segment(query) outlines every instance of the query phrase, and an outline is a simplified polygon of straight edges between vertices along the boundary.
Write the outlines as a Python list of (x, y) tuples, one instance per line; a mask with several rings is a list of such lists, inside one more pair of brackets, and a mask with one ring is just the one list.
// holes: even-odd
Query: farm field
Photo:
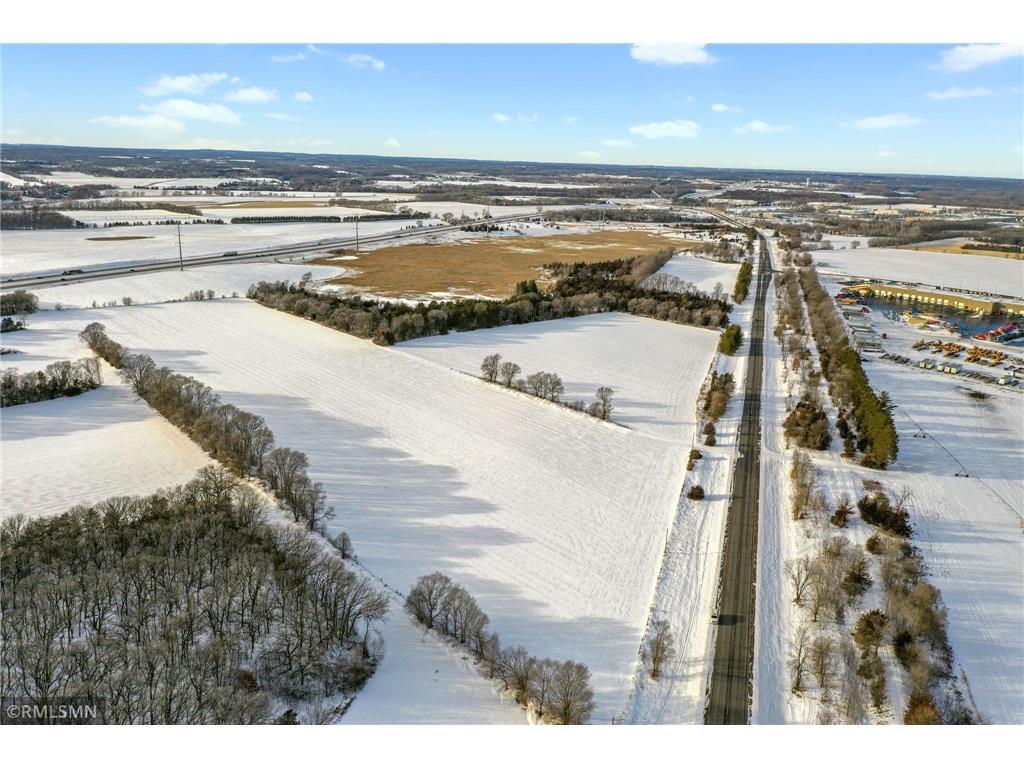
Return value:
[(964, 257), (954, 254), (917, 251), (895, 248), (862, 248), (853, 250), (839, 250), (815, 252), (814, 261), (822, 275), (837, 274), (940, 286), (950, 289), (1009, 295), (1024, 297), (1024, 261), (1008, 259), (989, 259), (964, 261)]
[(962, 247), (971, 241), (956, 240), (951, 242), (911, 244), (902, 246), (899, 248), (909, 250), (977, 256), (984, 256), (1013, 259), (1024, 259), (1024, 254), (995, 250), (966, 248)]
[[(111, 222), (128, 222), (132, 224), (146, 224), (151, 222), (172, 220), (184, 222), (190, 222), (198, 219), (194, 215), (159, 209), (148, 209), (144, 210), (63, 210), (59, 213), (84, 224), (102, 227)], [(105, 232), (110, 235), (126, 232), (124, 227), (114, 232)]]
[(314, 280), (322, 280), (344, 274), (345, 268), (271, 262), (253, 262), (194, 267), (182, 271), (170, 270), (97, 280), (77, 282), (34, 290), (42, 308), (52, 308), (59, 303), (65, 308), (82, 308), (91, 306), (93, 302), (102, 305), (108, 302), (120, 303), (123, 297), (130, 297), (134, 303), (140, 304), (180, 300), (191, 292), (212, 290), (216, 297), (231, 296), (234, 292), (243, 297), (250, 286), (261, 281), (287, 281), (298, 282), (305, 273), (310, 273)]
[[(77, 396), (3, 408), (3, 439), (0, 444), (3, 471), (0, 476), (3, 517), (21, 512), (31, 516), (60, 514), (77, 504), (94, 503), (116, 495), (145, 494), (190, 480), (197, 470), (212, 461), (194, 443), (135, 396), (110, 366), (102, 364), (103, 386)], [(0, 367), (26, 372), (38, 370), (57, 360), (82, 358), (92, 355), (74, 332), (55, 332), (43, 318), (60, 313), (41, 313), (34, 316), (44, 321), (3, 340), (21, 352), (3, 358)]]
[(739, 269), (739, 264), (730, 264), (713, 261), (685, 253), (681, 253), (676, 255), (658, 271), (658, 274), (667, 274), (686, 281), (694, 285), (696, 289), (711, 294), (719, 284), (725, 293), (731, 296)]
[[(501, 297), (509, 295), (520, 280), (543, 279), (543, 265), (555, 262), (593, 262), (632, 257), (664, 249), (685, 247), (690, 242), (670, 235), (637, 230), (605, 230), (596, 232), (525, 238), (507, 237), (474, 237), (441, 244), (414, 244), (386, 247), (364, 253), (345, 264), (360, 270), (359, 274), (333, 281), (385, 296), (414, 297), (433, 293)], [(329, 258), (316, 263), (333, 264)]]
[[(591, 668), (596, 697), (595, 722), (606, 722), (621, 709), (628, 694), (668, 527), (673, 520), (684, 472), (694, 401), (715, 345), (715, 334), (664, 323), (665, 332), (679, 334), (669, 366), (652, 365), (645, 397), (633, 404), (638, 421), (645, 407), (651, 424), (664, 416), (657, 396), (671, 396), (679, 426), (673, 440), (654, 438), (649, 431), (605, 423), (529, 397), (505, 391), (399, 349), (383, 348), (241, 299), (39, 314), (33, 326), (55, 336), (75, 334), (91, 320), (105, 322), (111, 337), (180, 372), (192, 374), (221, 393), (225, 401), (265, 416), (280, 444), (307, 452), (312, 477), (323, 482), (336, 513), (329, 532), (349, 531), (361, 564), (389, 584), (404, 590), (419, 576), (437, 569), (450, 574), (476, 597), (506, 644), (523, 643), (533, 654), (583, 661)], [(635, 329), (624, 345), (641, 345), (656, 322), (621, 318)], [(563, 365), (557, 368), (565, 380), (582, 382), (602, 371)], [(538, 346), (547, 334), (534, 330)]]
[[(66, 269), (121, 265), (178, 258), (178, 244), (176, 226), (154, 225), (98, 231), (90, 229), (66, 230), (6, 231), (0, 235), (0, 248), (3, 254), (3, 273), (5, 277), (38, 274)], [(240, 251), (277, 245), (285, 245), (329, 239), (354, 237), (355, 223), (285, 223), (277, 224), (244, 225), (240, 224), (188, 225), (181, 228), (182, 251), (186, 259), (233, 250)], [(359, 226), (360, 236), (399, 231), (410, 224), (404, 221), (363, 222)], [(130, 240), (93, 240), (89, 238), (121, 236), (146, 239)]]

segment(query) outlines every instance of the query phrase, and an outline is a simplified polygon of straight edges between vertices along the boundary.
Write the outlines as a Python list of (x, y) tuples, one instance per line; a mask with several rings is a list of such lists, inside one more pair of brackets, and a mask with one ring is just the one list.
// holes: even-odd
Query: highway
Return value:
[[(180, 262), (178, 258), (113, 267), (90, 269), (72, 273), (53, 273), (41, 275), (19, 276), (0, 281), (1, 290), (29, 289), (138, 274), (182, 269), (182, 262), (186, 268), (287, 257), (355, 246), (356, 237), (336, 239), (327, 239), (261, 249), (224, 252), (188, 258)], [(359, 245), (411, 238), (457, 230), (466, 225), (456, 224), (418, 228), (414, 227), (358, 238)], [(537, 213), (504, 216), (483, 220), (475, 220), (469, 224), (487, 223), (494, 224), (508, 223), (538, 217)]]
[(759, 234), (760, 256), (739, 438), (739, 457), (734, 470), (733, 492), (727, 516), (725, 541), (719, 582), (718, 619), (714, 656), (705, 715), (705, 724), (745, 724), (749, 722), (752, 687), (760, 478), (761, 403), (766, 292), (771, 279), (771, 261), (765, 238)]

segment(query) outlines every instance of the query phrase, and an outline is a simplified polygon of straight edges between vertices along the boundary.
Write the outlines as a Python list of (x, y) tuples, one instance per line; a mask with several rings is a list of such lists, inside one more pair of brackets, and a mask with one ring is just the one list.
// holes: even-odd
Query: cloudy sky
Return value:
[(314, 44), (279, 46), (129, 46), (2, 46), (3, 142), (126, 147), (215, 148), (518, 160), (948, 174), (1024, 177), (1024, 47), (1004, 45), (770, 46), (728, 45), (686, 46), (608, 45), (520, 46), (343, 46)]

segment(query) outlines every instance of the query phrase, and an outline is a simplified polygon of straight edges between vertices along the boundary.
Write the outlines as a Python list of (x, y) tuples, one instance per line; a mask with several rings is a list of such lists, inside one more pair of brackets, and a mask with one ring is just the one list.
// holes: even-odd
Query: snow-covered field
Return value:
[[(103, 363), (103, 384), (99, 389), (73, 397), (3, 408), (2, 417), (0, 507), (4, 516), (22, 512), (31, 516), (63, 513), (76, 504), (94, 503), (115, 495), (145, 494), (186, 481), (212, 460), (188, 438), (135, 396), (119, 379), (112, 368)], [(57, 360), (84, 358), (92, 354), (73, 332), (55, 332), (45, 318), (62, 317), (62, 313), (40, 313), (32, 316), (43, 321), (3, 339), (5, 344), (20, 349), (19, 354), (4, 356), (0, 366), (26, 372), (38, 370)], [(87, 324), (89, 318), (80, 316), (74, 326)]]
[[(163, 225), (154, 225), (112, 230), (64, 230), (6, 231), (0, 234), (0, 249), (3, 276), (28, 275), (65, 269), (120, 265), (178, 258), (177, 227)], [(186, 259), (233, 250), (243, 251), (256, 248), (316, 241), (323, 239), (349, 238), (355, 235), (355, 223), (314, 224), (310, 223), (250, 225), (214, 224), (208, 225), (194, 224), (181, 227), (182, 251)], [(361, 236), (398, 231), (409, 225), (403, 221), (362, 222), (358, 227)], [(89, 237), (140, 237), (133, 240), (88, 240)]]
[[(634, 428), (610, 424), (485, 383), (401, 349), (383, 348), (240, 299), (39, 314), (33, 327), (56, 336), (77, 333), (88, 321), (104, 321), (111, 336), (129, 347), (150, 352), (158, 363), (198, 377), (235, 405), (265, 416), (280, 444), (308, 452), (312, 477), (323, 482), (337, 513), (329, 528), (350, 532), (361, 563), (387, 583), (404, 590), (419, 576), (436, 569), (448, 573), (475, 595), (505, 643), (522, 643), (535, 655), (577, 659), (590, 665), (596, 696), (595, 723), (619, 714), (631, 689), (638, 645), (644, 628), (668, 530), (674, 518), (691, 436), (694, 401), (717, 342), (715, 333), (618, 315), (580, 319), (613, 336), (597, 358), (583, 350), (569, 357), (580, 323), (521, 326), (516, 356), (529, 366), (525, 349), (553, 344), (558, 353), (535, 358), (588, 392), (605, 383), (620, 390), (619, 406)], [(635, 371), (616, 364), (616, 357), (638, 354), (634, 348), (647, 348), (647, 370)]]
[(103, 226), (110, 222), (129, 222), (133, 224), (172, 220), (183, 221), (192, 221), (196, 219), (194, 215), (158, 209), (148, 209), (146, 210), (124, 210), (60, 211), (63, 215), (85, 224)]
[(235, 293), (243, 297), (250, 286), (261, 281), (283, 281), (298, 282), (305, 273), (309, 272), (314, 280), (323, 280), (347, 274), (347, 269), (323, 266), (268, 262), (254, 262), (195, 267), (182, 271), (172, 270), (132, 275), (101, 280), (93, 280), (33, 290), (43, 308), (52, 308), (59, 303), (65, 308), (82, 308), (91, 306), (93, 302), (102, 305), (109, 302), (120, 303), (124, 297), (130, 297), (134, 303), (141, 304), (178, 300), (196, 290), (212, 290), (217, 297), (230, 296)]
[(166, 180), (161, 178), (145, 177), (131, 177), (95, 176), (79, 172), (65, 171), (56, 171), (46, 174), (28, 175), (26, 179), (42, 183), (57, 184), (68, 186), (97, 185), (107, 185), (127, 189), (146, 186)]
[(674, 276), (693, 284), (698, 290), (708, 293), (712, 293), (718, 285), (725, 293), (731, 296), (739, 269), (739, 264), (729, 264), (698, 257), (685, 252), (676, 255), (660, 269), (658, 273)]
[(978, 259), (956, 254), (916, 251), (892, 248), (860, 248), (855, 250), (839, 250), (815, 252), (814, 261), (821, 274), (834, 274), (918, 283), (955, 289), (1024, 297), (1024, 261), (1009, 259)]

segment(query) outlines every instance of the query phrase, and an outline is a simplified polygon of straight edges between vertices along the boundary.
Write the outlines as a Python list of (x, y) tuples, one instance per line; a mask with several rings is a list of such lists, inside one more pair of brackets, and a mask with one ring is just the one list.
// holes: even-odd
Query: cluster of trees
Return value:
[(863, 453), (861, 464), (882, 469), (897, 458), (898, 436), (892, 416), (891, 403), (886, 392), (877, 395), (871, 387), (858, 354), (850, 345), (841, 319), (832, 300), (822, 286), (813, 266), (800, 270), (799, 279), (808, 307), (812, 334), (818, 348), (822, 371), (829, 383), (829, 390), (846, 423), (855, 425), (856, 437), (851, 432), (846, 439), (847, 454), (855, 448)]
[(95, 358), (86, 358), (76, 361), (60, 361), (49, 364), (44, 370), (20, 374), (15, 369), (4, 369), (0, 378), (0, 407), (5, 407), (48, 400), (66, 396), (73, 396), (99, 387), (102, 382), (99, 361)]
[[(713, 370), (702, 404), (705, 422), (702, 432), (705, 436), (705, 444), (709, 446), (716, 446), (716, 422), (725, 412), (728, 402), (735, 390), (735, 383), (732, 374), (728, 372), (721, 374)], [(696, 458), (691, 450), (689, 463), (700, 457), (698, 450)]]
[(727, 355), (733, 355), (739, 348), (742, 343), (743, 337), (742, 331), (739, 325), (735, 324), (729, 324), (722, 333), (719, 342), (718, 348), (721, 353)]
[(889, 642), (896, 658), (905, 671), (909, 695), (903, 718), (905, 724), (966, 724), (978, 722), (978, 715), (966, 702), (953, 673), (953, 657), (947, 634), (947, 619), (939, 591), (926, 580), (923, 557), (903, 536), (882, 532), (869, 537), (867, 551), (878, 557), (880, 578), (883, 595), (881, 610), (867, 621), (871, 622), (870, 632), (865, 634), (876, 650), (884, 642)]
[(22, 330), (27, 327), (24, 319), (15, 320), (11, 317), (5, 316), (0, 321), (0, 333), (7, 333)]
[(617, 208), (584, 209), (576, 209), (552, 211), (544, 216), (549, 219), (560, 221), (616, 221), (636, 223), (682, 224), (720, 229), (725, 227), (719, 223), (710, 224), (697, 215), (676, 211), (654, 208), (619, 207)]
[(827, 450), (832, 439), (827, 416), (816, 395), (816, 390), (808, 389), (805, 395), (787, 415), (784, 421), (784, 433), (786, 438), (801, 448), (808, 448), (814, 450)]
[(192, 377), (176, 373), (165, 367), (158, 368), (150, 356), (143, 353), (132, 353), (108, 337), (102, 324), (92, 323), (79, 335), (89, 347), (119, 371), (120, 375), (142, 399), (185, 433), (214, 458), (239, 475), (257, 477), (265, 483), (294, 518), (311, 530), (318, 530), (322, 521), (333, 515), (333, 507), (328, 505), (322, 483), (312, 481), (306, 471), (310, 462), (304, 453), (274, 445), (274, 436), (262, 417), (220, 402), (220, 396), (210, 388)]
[(595, 402), (588, 404), (583, 400), (565, 401), (561, 399), (565, 389), (560, 375), (541, 371), (519, 378), (521, 367), (512, 361), (502, 361), (500, 354), (492, 354), (485, 357), (480, 367), (483, 380), (494, 383), (554, 402), (603, 420), (608, 420), (613, 410), (612, 398), (615, 390), (604, 385), (597, 389)]
[(876, 526), (896, 536), (907, 538), (911, 535), (912, 529), (909, 519), (909, 508), (911, 497), (909, 489), (904, 488), (896, 496), (894, 500), (890, 500), (889, 496), (883, 491), (877, 491), (869, 493), (858, 500), (857, 507), (863, 520), (871, 525)]
[(485, 233), (494, 232), (505, 231), (505, 228), (496, 224), (485, 223), (462, 226), (461, 231), (473, 233), (477, 233), (481, 232)]
[(467, 591), (442, 573), (436, 572), (419, 578), (406, 598), (406, 607), (417, 621), (428, 629), (432, 629), (467, 647), (479, 661), (488, 676), (501, 681), (505, 688), (513, 693), (517, 702), (542, 721), (566, 725), (586, 724), (593, 709), (593, 694), (590, 684), (590, 673), (585, 665), (571, 661), (560, 662), (552, 659), (537, 659), (521, 646), (503, 648), (497, 634), (489, 630), (489, 619)]
[(266, 523), (262, 497), (221, 468), (209, 466), (187, 484), (146, 497), (116, 497), (54, 517), (7, 516), (0, 526), (2, 634), (0, 690), (40, 705), (65, 696), (98, 705), (102, 722), (113, 724), (270, 723), (278, 700), (301, 701), (357, 691), (375, 669), (380, 649), (370, 633), (387, 612), (388, 598), (299, 528)]
[(743, 302), (748, 294), (752, 277), (753, 263), (750, 259), (746, 259), (741, 263), (734, 286), (733, 297), (734, 302), (738, 304)]
[(38, 299), (36, 295), (22, 289), (18, 289), (12, 292), (0, 295), (0, 315), (24, 315), (33, 313), (38, 310)]
[(422, 303), (412, 306), (396, 302), (371, 301), (357, 296), (321, 295), (310, 289), (287, 282), (261, 282), (251, 287), (246, 295), (265, 306), (287, 312), (384, 345), (425, 336), (532, 322), (611, 311), (619, 311), (673, 322), (716, 328), (726, 323), (731, 306), (723, 299), (715, 299), (699, 292), (676, 293), (642, 288), (640, 283), (672, 256), (670, 250), (667, 255), (652, 255), (595, 264), (551, 265), (547, 267), (560, 279), (551, 291), (541, 291), (531, 280), (529, 292), (519, 292), (503, 300), (464, 299), (453, 301)]
[(63, 229), (86, 228), (86, 225), (73, 219), (50, 208), (38, 206), (17, 210), (5, 210), (3, 215), (0, 219), (0, 230), (40, 230)]
[(224, 220), (219, 218), (186, 219), (186, 220), (172, 218), (173, 219), (167, 219), (109, 221), (103, 222), (102, 225), (98, 224), (86, 225), (94, 228), (102, 226), (103, 228), (118, 227), (131, 227), (160, 225), (169, 226), (200, 224), (211, 224), (220, 225), (225, 224)]

